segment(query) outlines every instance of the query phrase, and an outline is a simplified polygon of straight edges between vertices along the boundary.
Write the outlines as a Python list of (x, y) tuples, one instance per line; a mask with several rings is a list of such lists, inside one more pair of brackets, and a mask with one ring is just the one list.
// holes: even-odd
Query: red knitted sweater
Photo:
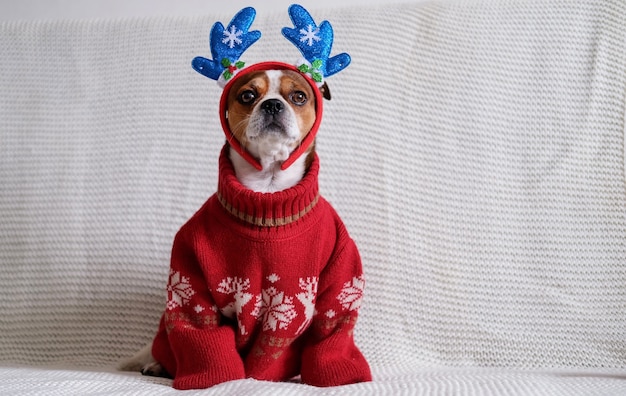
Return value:
[(174, 378), (174, 387), (180, 389), (206, 388), (222, 382), (249, 377), (280, 382), (300, 374), (304, 383), (319, 386), (332, 386), (372, 380), (369, 365), (353, 341), (353, 331), (362, 297), (364, 283), (360, 258), (356, 246), (333, 208), (318, 193), (319, 160), (317, 156), (301, 183), (289, 189), (271, 194), (257, 193), (247, 189), (237, 180), (225, 148), (221, 153), (218, 190), (180, 230), (174, 241), (169, 279), (167, 305), (153, 344), (153, 355)]

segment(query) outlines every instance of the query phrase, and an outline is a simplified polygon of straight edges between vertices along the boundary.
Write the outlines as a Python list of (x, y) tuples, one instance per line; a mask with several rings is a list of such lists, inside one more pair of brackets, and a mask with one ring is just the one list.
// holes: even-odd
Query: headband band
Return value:
[[(242, 72), (231, 78), (225, 86), (221, 96), (219, 110), (221, 125), (227, 140), (231, 147), (245, 159), (249, 163), (257, 169), (262, 171), (262, 166), (259, 161), (250, 154), (239, 142), (234, 136), (230, 128), (227, 115), (228, 97), (231, 89), (236, 81), (243, 76), (256, 71), (275, 70), (290, 70), (298, 72), (298, 68), (292, 65), (280, 62), (261, 62), (245, 68)], [(321, 92), (314, 81), (306, 75), (303, 76), (312, 89), (315, 97), (316, 113), (316, 117), (312, 127), (300, 144), (281, 165), (282, 170), (287, 169), (299, 157), (307, 150), (314, 140), (320, 125), (322, 119), (323, 107), (323, 100)]]

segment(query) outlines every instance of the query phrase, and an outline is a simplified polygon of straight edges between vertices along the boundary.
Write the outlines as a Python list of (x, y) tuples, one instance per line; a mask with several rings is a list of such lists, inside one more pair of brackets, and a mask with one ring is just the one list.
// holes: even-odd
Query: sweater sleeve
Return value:
[(177, 389), (194, 389), (207, 388), (216, 384), (232, 380), (245, 378), (244, 364), (236, 349), (234, 331), (232, 327), (220, 324), (219, 314), (207, 286), (197, 259), (197, 254), (180, 231), (174, 242), (167, 292), (168, 296), (166, 310), (162, 318), (159, 331), (153, 343), (153, 356), (174, 378), (173, 386)]
[(371, 381), (371, 375), (369, 365), (354, 342), (353, 334), (363, 293), (364, 282), (360, 257), (355, 244), (344, 231), (345, 246), (331, 261), (320, 276), (315, 315), (303, 350), (301, 376), (303, 382), (314, 386), (334, 386), (360, 382)]

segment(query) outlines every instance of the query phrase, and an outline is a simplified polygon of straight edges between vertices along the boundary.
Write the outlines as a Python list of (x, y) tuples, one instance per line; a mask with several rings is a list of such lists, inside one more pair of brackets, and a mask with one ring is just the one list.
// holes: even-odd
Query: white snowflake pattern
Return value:
[(263, 322), (263, 331), (269, 330), (286, 329), (293, 320), (298, 316), (293, 303), (293, 297), (284, 296), (284, 292), (280, 292), (273, 286), (263, 290), (261, 296), (257, 299), (257, 303), (253, 315)]
[(167, 307), (168, 310), (172, 310), (178, 307), (181, 307), (188, 304), (191, 298), (195, 293), (189, 281), (189, 278), (182, 276), (180, 272), (171, 270), (170, 271), (169, 279), (167, 287), (168, 296)]
[(337, 297), (343, 308), (352, 311), (356, 310), (360, 308), (363, 295), (364, 286), (365, 282), (363, 276), (353, 277), (352, 281), (349, 281), (345, 283), (340, 293)]
[(243, 31), (237, 29), (235, 25), (230, 26), (230, 30), (224, 29), (223, 34), (225, 36), (222, 40), (223, 43), (228, 45), (231, 49), (235, 47), (236, 44), (242, 44), (241, 36), (243, 35)]
[(198, 304), (194, 307), (194, 311), (198, 314), (199, 314), (205, 310), (205, 308)]
[(331, 310), (328, 310), (325, 314), (326, 317), (330, 319), (331, 319), (336, 316), (336, 312), (334, 310), (330, 309)]
[(312, 25), (308, 25), (308, 30), (302, 29), (299, 31), (302, 36), (300, 39), (301, 42), (307, 42), (308, 46), (312, 46), (314, 41), (318, 42), (322, 39), (317, 35), (319, 32), (319, 28), (315, 28), (314, 30)]

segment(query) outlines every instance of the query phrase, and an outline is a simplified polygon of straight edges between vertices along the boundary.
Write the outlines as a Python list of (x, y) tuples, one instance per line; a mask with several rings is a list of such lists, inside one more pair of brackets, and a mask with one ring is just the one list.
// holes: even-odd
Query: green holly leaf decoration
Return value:
[(319, 70), (321, 68), (322, 64), (322, 60), (318, 59), (312, 63), (312, 68), (316, 70)]
[(311, 73), (311, 76), (314, 81), (318, 83), (320, 83), (323, 81), (323, 77), (321, 73), (315, 71)]

